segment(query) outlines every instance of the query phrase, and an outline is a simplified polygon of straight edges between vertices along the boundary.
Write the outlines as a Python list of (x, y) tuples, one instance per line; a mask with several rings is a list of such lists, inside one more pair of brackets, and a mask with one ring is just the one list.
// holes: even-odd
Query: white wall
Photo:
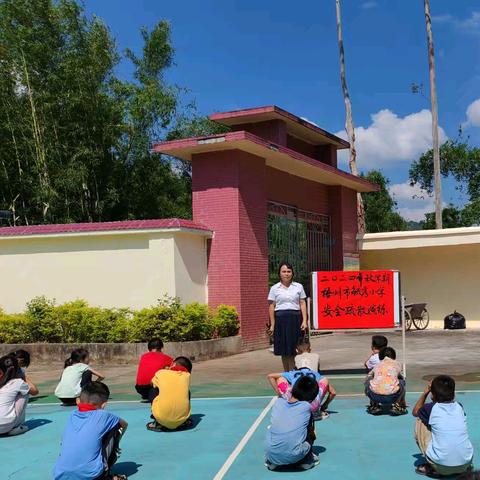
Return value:
[(401, 280), (402, 292), (407, 298), (407, 303), (414, 303), (427, 302), (430, 318), (436, 322), (436, 326), (442, 326), (444, 317), (456, 309), (466, 317), (468, 326), (469, 321), (480, 321), (480, 302), (479, 283), (480, 261), (480, 243), (465, 245), (431, 246), (424, 247), (370, 250), (360, 251), (361, 269), (398, 269), (401, 273)]
[[(79, 298), (85, 299), (92, 305), (111, 307), (121, 307), (140, 308), (152, 305), (165, 294), (182, 297), (185, 302), (206, 302), (206, 252), (204, 235), (192, 233), (186, 234), (166, 230), (162, 232), (96, 232), (92, 234), (70, 234), (0, 238), (0, 307), (7, 312), (19, 312), (24, 310), (25, 304), (35, 296), (44, 295), (61, 303)], [(181, 237), (177, 243), (176, 236)]]

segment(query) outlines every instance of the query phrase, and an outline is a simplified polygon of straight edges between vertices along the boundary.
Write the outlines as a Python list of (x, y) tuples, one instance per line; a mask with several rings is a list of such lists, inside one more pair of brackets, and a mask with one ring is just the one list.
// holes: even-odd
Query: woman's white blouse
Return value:
[(300, 300), (307, 298), (302, 284), (295, 282), (291, 283), (288, 288), (284, 287), (280, 281), (271, 287), (268, 297), (269, 301), (275, 302), (275, 311), (282, 310), (300, 310)]

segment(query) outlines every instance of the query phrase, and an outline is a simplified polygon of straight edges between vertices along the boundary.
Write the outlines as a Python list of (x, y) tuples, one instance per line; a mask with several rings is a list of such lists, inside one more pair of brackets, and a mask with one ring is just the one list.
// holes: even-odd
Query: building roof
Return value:
[(365, 180), (309, 157), (286, 147), (264, 139), (246, 131), (237, 131), (233, 132), (203, 137), (196, 137), (160, 143), (153, 146), (154, 151), (170, 155), (186, 161), (191, 161), (192, 155), (207, 152), (238, 149), (266, 159), (267, 166), (326, 185), (340, 185), (361, 192), (377, 191), (379, 187)]
[(209, 116), (210, 119), (224, 125), (230, 126), (274, 120), (281, 120), (286, 123), (287, 133), (309, 143), (314, 145), (331, 144), (335, 145), (337, 149), (342, 149), (349, 148), (348, 142), (326, 131), (314, 124), (274, 105), (233, 111), (215, 113)]
[(82, 234), (107, 232), (149, 230), (162, 230), (169, 229), (201, 232), (208, 235), (212, 233), (207, 227), (191, 221), (177, 218), (172, 218), (168, 219), (137, 220), (125, 221), (106, 222), (86, 223), (56, 224), (51, 224), (24, 226), (4, 227), (0, 228), (0, 238), (7, 237), (66, 234)]
[(480, 243), (480, 227), (463, 227), (461, 228), (455, 228), (432, 230), (404, 231), (398, 232), (388, 232), (367, 234), (358, 237), (361, 251), (413, 248), (432, 247), (439, 246), (476, 244)]

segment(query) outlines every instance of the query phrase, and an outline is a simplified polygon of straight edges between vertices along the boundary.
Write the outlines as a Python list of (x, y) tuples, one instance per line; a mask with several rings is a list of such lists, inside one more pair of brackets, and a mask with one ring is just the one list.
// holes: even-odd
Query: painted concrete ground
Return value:
[[(179, 479), (210, 479), (214, 478), (270, 401), (271, 392), (265, 377), (267, 373), (280, 370), (280, 360), (266, 350), (244, 353), (226, 358), (195, 363), (192, 378), (193, 411), (197, 424), (192, 431), (161, 434), (149, 432), (144, 428), (149, 416), (148, 406), (140, 403), (134, 389), (136, 364), (116, 365), (93, 365), (105, 375), (112, 394), (111, 410), (126, 418), (130, 426), (123, 445), (123, 452), (117, 468), (135, 480), (156, 478)], [(349, 371), (360, 367), (368, 354), (371, 332), (359, 333), (350, 332), (322, 336), (312, 340), (312, 349), (320, 354), (322, 371), (328, 375), (341, 397), (332, 404), (332, 418), (317, 424), (317, 449), (320, 453), (321, 464), (309, 473), (268, 472), (263, 465), (263, 440), (269, 418), (268, 413), (224, 475), (227, 479), (250, 478), (314, 478), (376, 480), (385, 478), (389, 480), (419, 478), (414, 472), (417, 450), (412, 434), (414, 420), (411, 415), (397, 418), (368, 416), (365, 412), (365, 399), (362, 395), (363, 375)], [(480, 330), (452, 331), (410, 332), (407, 336), (407, 388), (408, 392), (422, 391), (426, 380), (444, 372), (455, 377), (458, 391), (471, 391), (457, 395), (467, 410), (470, 432), (476, 451), (480, 451), (480, 361)], [(69, 410), (58, 405), (53, 393), (61, 373), (61, 361), (38, 365), (34, 358), (28, 374), (40, 388), (41, 393), (28, 407), (28, 420), (31, 431), (22, 437), (0, 438), (0, 479), (29, 480), (51, 479), (50, 473), (58, 452), (63, 429)], [(391, 332), (386, 335), (401, 359), (401, 335)], [(409, 392), (407, 400), (413, 405), (418, 395)], [(220, 398), (233, 396), (254, 398)]]
[[(160, 433), (149, 432), (144, 428), (149, 416), (148, 405), (135, 402), (112, 402), (107, 408), (129, 421), (129, 428), (122, 443), (122, 454), (116, 467), (117, 471), (124, 473), (134, 480), (143, 480), (155, 478), (182, 479), (244, 479), (251, 478), (264, 479), (323, 478), (349, 480), (374, 480), (384, 478), (391, 480), (405, 480), (419, 478), (414, 472), (414, 464), (418, 459), (418, 452), (412, 433), (414, 418), (410, 415), (399, 417), (382, 416), (373, 418), (365, 413), (365, 399), (361, 397), (341, 397), (333, 403), (331, 417), (316, 424), (317, 438), (315, 449), (320, 456), (320, 465), (308, 472), (269, 472), (263, 465), (263, 442), (269, 421), (269, 413), (264, 412), (272, 398), (258, 397), (226, 399), (194, 399), (192, 409), (195, 426), (191, 431)], [(32, 430), (22, 436), (0, 439), (0, 460), (2, 479), (21, 480), (51, 479), (51, 470), (57, 456), (64, 425), (71, 408), (38, 403), (29, 405), (27, 422)], [(476, 451), (480, 451), (480, 429), (476, 428), (480, 420), (480, 392), (468, 392), (457, 395), (467, 411), (470, 435)], [(258, 425), (236, 458), (230, 457), (245, 435), (256, 421)], [(412, 405), (418, 395), (409, 394), (407, 399)], [(265, 415), (262, 421), (257, 422), (262, 411)], [(234, 462), (224, 467), (228, 458)]]

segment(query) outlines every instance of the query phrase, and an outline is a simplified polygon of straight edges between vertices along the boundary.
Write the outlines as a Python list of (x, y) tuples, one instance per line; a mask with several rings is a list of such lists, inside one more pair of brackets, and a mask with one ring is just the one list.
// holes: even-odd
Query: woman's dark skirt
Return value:
[(301, 312), (298, 310), (280, 310), (275, 312), (274, 339), (274, 354), (284, 356), (294, 356), (296, 353), (296, 348), (299, 340), (303, 335), (301, 330), (302, 318)]

